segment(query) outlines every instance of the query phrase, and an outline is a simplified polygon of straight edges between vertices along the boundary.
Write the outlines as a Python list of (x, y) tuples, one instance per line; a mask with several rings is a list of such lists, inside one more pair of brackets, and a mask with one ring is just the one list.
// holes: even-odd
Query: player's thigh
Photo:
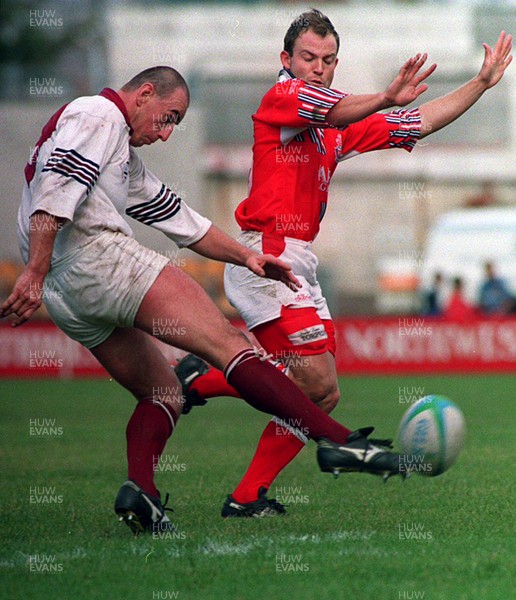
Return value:
[(216, 367), (223, 369), (236, 353), (251, 345), (244, 335), (230, 324), (200, 285), (180, 269), (168, 265), (162, 271), (143, 299), (135, 318), (135, 326), (165, 342), (202, 357)]
[(153, 398), (171, 404), (177, 414), (181, 411), (181, 393), (179, 383), (173, 371), (165, 357), (150, 337), (145, 333), (136, 329), (126, 328), (117, 328), (105, 341), (90, 350), (97, 359), (113, 378), (132, 393), (139, 400), (146, 398)]

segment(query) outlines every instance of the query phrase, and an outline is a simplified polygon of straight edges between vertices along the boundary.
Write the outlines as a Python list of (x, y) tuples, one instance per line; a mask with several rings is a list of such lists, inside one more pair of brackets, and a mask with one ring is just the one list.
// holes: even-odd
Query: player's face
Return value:
[(287, 68), (293, 73), (295, 77), (303, 80), (312, 85), (322, 87), (330, 87), (333, 80), (335, 69), (338, 63), (337, 52), (337, 45), (334, 35), (328, 34), (324, 37), (319, 36), (311, 30), (307, 30), (296, 39), (294, 44), (292, 57), (285, 50), (281, 54), (281, 59), (283, 66)]
[(166, 141), (170, 136), (174, 128), (183, 118), (188, 107), (188, 97), (184, 90), (179, 88), (164, 98), (160, 98), (151, 87), (149, 90), (145, 90), (138, 96), (136, 109), (131, 118), (131, 124), (133, 131), (130, 140), (130, 144), (137, 147), (152, 144), (158, 140)]

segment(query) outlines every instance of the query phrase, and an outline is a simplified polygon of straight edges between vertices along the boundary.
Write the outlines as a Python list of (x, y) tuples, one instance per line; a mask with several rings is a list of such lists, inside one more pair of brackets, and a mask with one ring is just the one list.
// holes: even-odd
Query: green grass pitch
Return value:
[(385, 486), (380, 478), (359, 474), (341, 475), (337, 480), (318, 471), (313, 443), (281, 474), (268, 495), (290, 502), (288, 518), (225, 521), (219, 516), (222, 503), (242, 475), (268, 417), (233, 399), (215, 399), (183, 418), (168, 446), (157, 476), (158, 488), (171, 494), (172, 520), (179, 526), (175, 535), (154, 539), (151, 535), (133, 538), (127, 526), (118, 523), (112, 509), (114, 497), (125, 476), (125, 425), (134, 405), (131, 397), (114, 382), (32, 381), (0, 382), (2, 414), (0, 440), (2, 457), (0, 595), (7, 600), (177, 599), (182, 600), (305, 600), (394, 600), (420, 598), (427, 600), (505, 600), (514, 596), (516, 547), (514, 503), (515, 421), (516, 378), (508, 376), (466, 376), (458, 377), (354, 377), (341, 379), (342, 401), (334, 415), (352, 428), (375, 424), (377, 437), (393, 437), (402, 414), (415, 396), (436, 393), (447, 395), (463, 408), (468, 429), (465, 449), (452, 469), (436, 479), (414, 476), (405, 482), (393, 477)]

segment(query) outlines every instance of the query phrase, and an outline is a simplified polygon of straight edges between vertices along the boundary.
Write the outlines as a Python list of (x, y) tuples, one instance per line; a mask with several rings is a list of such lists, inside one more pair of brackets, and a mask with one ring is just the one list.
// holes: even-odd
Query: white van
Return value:
[(484, 279), (484, 266), (487, 261), (493, 264), (495, 274), (504, 279), (510, 291), (516, 298), (516, 206), (508, 207), (459, 209), (440, 215), (430, 227), (423, 251), (404, 252), (398, 257), (383, 257), (377, 262), (378, 280), (376, 307), (380, 313), (421, 312), (423, 292), (431, 288), (434, 276), (438, 272), (443, 275), (442, 293), (439, 301), (445, 305), (451, 290), (451, 280), (455, 277), (462, 277), (464, 295), (473, 305), (477, 305), (480, 286)]
[(484, 266), (487, 261), (493, 264), (495, 274), (505, 280), (510, 291), (516, 297), (516, 206), (512, 207), (476, 208), (456, 210), (442, 215), (436, 219), (428, 234), (419, 270), (420, 290), (430, 289), (435, 272), (440, 272), (445, 280), (444, 293), (444, 301), (449, 293), (449, 282), (454, 277), (462, 277), (464, 284), (464, 296), (475, 306), (478, 302), (479, 290), (485, 274)]

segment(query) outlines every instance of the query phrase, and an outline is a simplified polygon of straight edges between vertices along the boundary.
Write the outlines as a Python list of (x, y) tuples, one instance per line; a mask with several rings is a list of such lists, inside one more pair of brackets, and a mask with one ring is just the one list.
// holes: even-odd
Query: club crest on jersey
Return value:
[(339, 158), (342, 154), (342, 136), (340, 133), (336, 136), (335, 147), (335, 162), (339, 162)]
[(319, 191), (327, 191), (329, 186), (330, 180), (330, 174), (329, 169), (321, 165), (318, 171)]
[(326, 339), (328, 337), (324, 327), (322, 324), (305, 328), (289, 335), (288, 336), (289, 341), (294, 345), (301, 345), (315, 341)]

